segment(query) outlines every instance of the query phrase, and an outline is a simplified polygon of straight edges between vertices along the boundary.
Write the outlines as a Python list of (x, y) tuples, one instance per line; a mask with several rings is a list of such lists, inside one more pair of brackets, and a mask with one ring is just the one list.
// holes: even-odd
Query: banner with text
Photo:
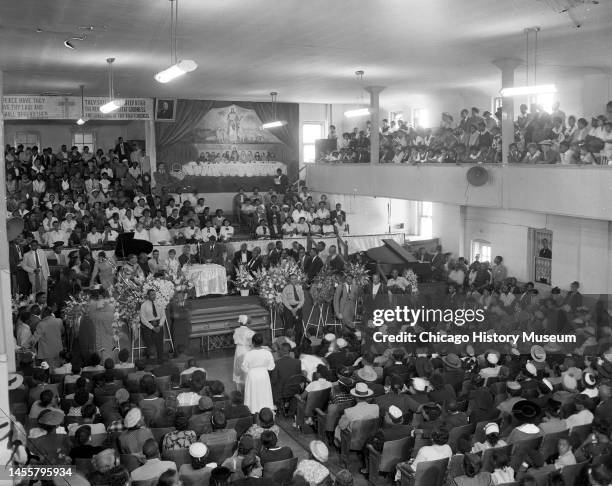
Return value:
[[(52, 120), (77, 119), (81, 117), (81, 98), (77, 96), (46, 96), (12, 95), (2, 97), (2, 112), (5, 120)], [(105, 97), (85, 97), (83, 101), (83, 114), (85, 119), (90, 120), (153, 120), (153, 98), (127, 98), (124, 105), (115, 112), (104, 114), (98, 109), (109, 100)]]

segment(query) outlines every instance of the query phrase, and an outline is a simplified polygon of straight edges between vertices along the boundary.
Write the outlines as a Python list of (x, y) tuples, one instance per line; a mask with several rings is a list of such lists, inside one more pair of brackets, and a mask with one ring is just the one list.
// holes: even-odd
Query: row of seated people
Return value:
[[(474, 107), (470, 110), (462, 109), (457, 123), (451, 113), (443, 112), (439, 128), (410, 127), (404, 120), (394, 121), (382, 120), (379, 160), (384, 163), (501, 163), (501, 108), (494, 115), (489, 111), (480, 112), (480, 108)], [(519, 114), (515, 122), (515, 138), (512, 142), (512, 154), (509, 158), (509, 163), (584, 164), (607, 164), (612, 157), (612, 104), (606, 105), (606, 114), (593, 117), (589, 125), (587, 118), (567, 117), (557, 102), (550, 114), (537, 105), (521, 105)], [(322, 155), (322, 162), (369, 162), (369, 155), (361, 156), (356, 146), (368, 148), (370, 143), (358, 144), (359, 139), (368, 141), (371, 123), (367, 122), (366, 130), (355, 129), (353, 133), (344, 133), (337, 149)], [(328, 137), (336, 138), (335, 132)]]
[[(606, 417), (611, 403), (608, 383), (612, 374), (612, 363), (606, 354), (600, 362), (553, 354), (548, 355), (544, 349), (534, 345), (527, 356), (518, 355), (511, 349), (504, 353), (488, 350), (477, 353), (469, 347), (459, 353), (443, 352), (435, 359), (421, 349), (407, 355), (406, 351), (388, 348), (372, 354), (363, 351), (368, 349), (368, 330), (364, 334), (347, 332), (338, 340), (333, 334), (325, 336), (316, 349), (308, 342), (292, 350), (296, 358), (290, 356), (292, 346), (281, 345), (276, 369), (282, 370), (283, 376), (278, 376), (277, 398), (283, 398), (283, 388), (293, 375), (303, 374), (307, 383), (302, 398), (308, 404), (310, 394), (327, 390), (328, 398), (319, 406), (323, 414), (311, 412), (313, 421), (318, 417), (317, 427), (325, 424), (323, 438), (333, 437), (332, 442), (339, 446), (345, 456), (351, 448), (362, 449), (373, 434), (357, 434), (358, 421), (375, 420), (376, 424), (387, 415), (396, 421), (390, 427), (396, 430), (398, 419), (404, 425), (410, 425), (415, 432), (412, 452), (399, 459), (415, 458), (406, 467), (400, 466), (398, 471), (418, 472), (418, 464), (449, 457), (458, 450), (469, 452), (445, 443), (450, 433), (444, 432), (446, 416), (466, 408), (467, 426), (476, 428), (483, 421), (485, 426), (495, 423), (503, 431), (500, 437), (511, 446), (525, 439), (537, 439), (546, 434), (545, 422), (561, 427), (561, 431), (591, 424), (594, 430), (599, 431), (599, 425), (592, 425), (595, 416)], [(200, 400), (193, 390), (175, 396), (178, 406), (192, 406)], [(499, 474), (511, 474), (501, 455), (496, 463)], [(166, 363), (157, 374), (177, 375), (177, 370)], [(192, 387), (201, 390), (202, 374), (191, 376)], [(347, 442), (347, 430), (364, 440), (362, 444)], [(577, 453), (581, 446), (587, 447), (592, 437), (572, 443)], [(541, 422), (542, 411), (550, 408), (552, 416)], [(331, 426), (327, 416), (331, 416), (334, 409), (340, 409)], [(590, 455), (594, 461), (606, 457), (600, 451)], [(105, 371), (105, 384), (115, 377)], [(86, 401), (85, 393), (79, 392), (79, 402)], [(431, 438), (420, 432), (428, 429), (433, 433)], [(607, 444), (607, 440), (597, 436), (597, 443)], [(90, 365), (103, 371), (95, 359)], [(142, 411), (132, 413), (137, 418), (146, 414)], [(149, 389), (159, 394), (157, 383)], [(82, 370), (70, 369), (82, 378)], [(214, 394), (218, 395), (219, 385), (215, 385)], [(473, 443), (468, 438), (462, 447)], [(417, 442), (419, 435), (426, 442)], [(124, 352), (122, 363), (128, 359)], [(428, 439), (436, 441), (431, 447)], [(111, 361), (106, 368), (113, 369)]]
[[(523, 484), (535, 484), (535, 477), (575, 474), (579, 470), (586, 474), (586, 464), (605, 471), (612, 451), (610, 415), (612, 411), (612, 356), (608, 355), (599, 365), (596, 355), (585, 361), (581, 355), (551, 355), (539, 346), (533, 346), (528, 354), (510, 352), (503, 354), (491, 348), (479, 354), (471, 345), (461, 351), (434, 353), (422, 346), (411, 352), (401, 348), (387, 348), (381, 353), (366, 353), (356, 360), (355, 350), (362, 350), (351, 333), (337, 339), (332, 333), (326, 335), (318, 350), (303, 346), (294, 369), (313, 373), (299, 399), (295, 426), (305, 429), (309, 425), (315, 428), (322, 439), (339, 448), (342, 456), (356, 449), (363, 459), (362, 473), (376, 483), (380, 472), (404, 480), (419, 474), (419, 467), (440, 466), (443, 478), (448, 465), (449, 484), (504, 484), (519, 481)], [(289, 370), (292, 358), (286, 357), (282, 367)], [(569, 484), (584, 484), (586, 476)]]
[[(227, 396), (222, 382), (208, 379), (205, 370), (190, 360), (182, 372), (168, 361), (147, 372), (144, 362), (129, 363), (127, 350), (121, 350), (117, 365), (109, 358), (101, 366), (99, 356), (93, 354), (85, 367), (79, 359), (63, 354), (63, 364), (51, 370), (46, 362), (34, 366), (30, 358), (22, 359), (19, 380), (11, 383), (11, 407), (18, 421), (13, 424), (16, 464), (71, 464), (93, 484), (105, 484), (119, 473), (128, 474), (133, 483), (156, 485), (159, 478), (169, 470), (185, 485), (252, 484), (285, 484), (295, 476), (295, 484), (334, 484), (326, 464), (329, 453), (324, 443), (315, 440), (311, 445), (312, 457), (298, 462), (292, 450), (279, 440), (280, 430), (270, 409), (265, 407), (255, 416), (244, 404), (242, 393), (235, 391)], [(338, 473), (334, 482), (339, 486), (351, 486), (350, 475)]]

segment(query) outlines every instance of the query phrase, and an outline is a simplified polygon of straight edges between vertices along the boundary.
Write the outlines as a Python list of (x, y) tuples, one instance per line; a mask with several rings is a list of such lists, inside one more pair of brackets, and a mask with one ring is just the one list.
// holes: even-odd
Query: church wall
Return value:
[[(15, 122), (7, 121), (4, 125), (5, 143), (14, 144), (16, 132), (37, 132), (42, 147), (53, 147), (54, 153), (58, 151), (62, 144), (72, 145), (72, 133), (82, 130), (73, 122)], [(114, 147), (118, 137), (122, 137), (126, 140), (145, 140), (145, 130), (144, 123), (140, 121), (114, 123), (110, 122), (102, 124), (97, 123), (89, 125), (85, 125), (82, 129), (95, 132), (96, 149), (101, 148), (106, 152), (109, 148)]]

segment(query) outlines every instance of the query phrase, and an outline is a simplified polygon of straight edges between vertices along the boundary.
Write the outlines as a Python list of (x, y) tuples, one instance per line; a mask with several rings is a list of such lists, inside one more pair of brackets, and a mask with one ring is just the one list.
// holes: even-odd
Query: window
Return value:
[(305, 163), (311, 163), (315, 162), (315, 141), (319, 139), (323, 139), (325, 136), (324, 132), (325, 128), (325, 122), (305, 122), (302, 127), (303, 159)]
[(433, 206), (431, 202), (421, 201), (423, 202), (419, 202), (418, 210), (419, 226), (419, 236), (429, 239), (433, 237), (432, 214), (432, 208)]
[(553, 107), (555, 99), (555, 93), (542, 93), (544, 94), (539, 94), (531, 97), (529, 101), (530, 104), (534, 103), (540, 106), (542, 110), (549, 114), (553, 112)]
[(412, 110), (412, 123), (413, 127), (417, 127), (426, 128), (430, 127), (429, 113), (428, 109), (424, 108), (418, 108)]
[(471, 262), (475, 261), (478, 256), (479, 262), (491, 262), (491, 246), (490, 242), (483, 240), (472, 240), (471, 247)]
[(91, 153), (95, 152), (94, 145), (95, 137), (93, 132), (74, 132), (72, 140), (72, 145), (77, 147), (80, 153), (82, 152), (84, 146), (88, 146), (90, 154)]
[(26, 148), (36, 146), (40, 147), (40, 138), (38, 132), (16, 132), (15, 137), (14, 146), (16, 147), (21, 144)]

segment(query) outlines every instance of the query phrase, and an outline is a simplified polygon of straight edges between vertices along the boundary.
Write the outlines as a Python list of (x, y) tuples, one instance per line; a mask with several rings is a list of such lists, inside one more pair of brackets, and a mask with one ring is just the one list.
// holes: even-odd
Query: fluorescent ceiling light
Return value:
[(287, 122), (285, 121), (272, 121), (274, 122), (269, 122), (262, 125), (262, 128), (265, 129), (281, 127), (287, 125)]
[(105, 114), (115, 111), (125, 104), (125, 100), (121, 99), (112, 99), (107, 103), (103, 105), (100, 107), (100, 111)]
[(79, 118), (76, 122), (76, 124), (80, 126), (85, 124), (86, 122), (86, 120), (82, 118)]
[(499, 93), (504, 97), (511, 97), (516, 96), (537, 94), (556, 93), (558, 88), (553, 84), (546, 85), (524, 86), (517, 87), (503, 88)]
[(154, 76), (155, 80), (161, 83), (167, 83), (189, 72), (194, 71), (198, 67), (196, 62), (192, 60), (181, 60), (181, 61), (158, 73)]
[(346, 117), (350, 118), (354, 117), (365, 116), (370, 114), (370, 112), (368, 108), (363, 108), (359, 109), (349, 110), (344, 113)]

